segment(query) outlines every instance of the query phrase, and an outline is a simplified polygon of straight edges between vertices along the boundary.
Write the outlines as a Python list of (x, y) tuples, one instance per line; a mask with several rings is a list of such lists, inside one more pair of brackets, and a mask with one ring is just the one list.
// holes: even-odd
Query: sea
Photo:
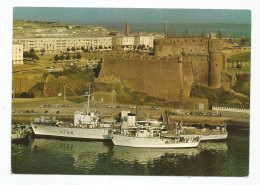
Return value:
[(11, 170), (13, 174), (66, 174), (89, 175), (124, 175), (167, 176), (249, 176), (249, 127), (233, 125), (226, 128), (229, 134), (227, 140), (220, 142), (203, 142), (199, 144), (198, 148), (184, 149), (155, 149), (137, 148), (114, 146), (112, 142), (108, 141), (105, 142), (99, 141), (73, 140), (30, 136), (29, 141), (22, 143), (11, 143)]
[[(167, 31), (169, 35), (179, 35), (188, 34), (189, 36), (205, 34), (205, 35), (211, 33), (216, 33), (216, 34), (220, 32), (223, 37), (240, 37), (242, 36), (247, 37), (251, 37), (251, 24), (243, 24), (221, 23), (174, 23), (168, 22), (167, 25)], [(146, 32), (165, 33), (166, 31), (166, 23), (131, 23), (130, 21), (130, 33)], [(125, 22), (117, 22), (115, 23), (96, 23), (97, 25), (102, 26), (111, 31), (116, 30), (121, 31), (125, 31), (125, 26), (126, 26)]]

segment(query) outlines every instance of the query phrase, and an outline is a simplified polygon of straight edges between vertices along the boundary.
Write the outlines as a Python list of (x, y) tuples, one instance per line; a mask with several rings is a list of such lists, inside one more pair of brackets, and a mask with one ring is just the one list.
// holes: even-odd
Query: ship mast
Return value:
[(89, 108), (90, 98), (90, 83), (89, 86), (89, 90), (88, 95), (88, 99), (87, 112), (87, 116), (89, 112)]

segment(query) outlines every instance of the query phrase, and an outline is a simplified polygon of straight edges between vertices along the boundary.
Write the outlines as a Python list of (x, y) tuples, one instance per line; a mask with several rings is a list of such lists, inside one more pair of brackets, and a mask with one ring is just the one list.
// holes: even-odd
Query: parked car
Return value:
[(137, 107), (130, 105), (129, 108), (131, 109), (135, 109)]
[(120, 108), (119, 104), (118, 106), (117, 104), (116, 108)]
[(56, 108), (60, 107), (59, 106), (59, 104), (56, 104)]
[(158, 110), (158, 107), (154, 107), (154, 110)]
[(150, 107), (150, 110), (155, 110), (154, 107)]
[(43, 108), (45, 106), (41, 105), (40, 104), (40, 108)]
[(142, 110), (146, 109), (142, 106), (142, 107), (139, 108)]
[(112, 106), (111, 105), (107, 105), (107, 108), (111, 108)]
[(44, 113), (47, 114), (48, 112), (46, 109)]

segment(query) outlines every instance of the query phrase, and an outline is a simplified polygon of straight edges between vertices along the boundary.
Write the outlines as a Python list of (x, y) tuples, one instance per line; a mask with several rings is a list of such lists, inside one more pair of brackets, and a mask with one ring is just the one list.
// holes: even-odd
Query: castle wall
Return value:
[(192, 71), (194, 79), (194, 81), (200, 85), (208, 87), (209, 75), (209, 66), (208, 55), (201, 55), (199, 56), (192, 56), (191, 59), (192, 67)]
[(178, 62), (178, 60), (174, 59), (167, 59), (149, 58), (130, 58), (124, 57), (106, 56), (103, 61), (101, 71), (99, 77), (101, 79), (117, 79), (121, 81), (125, 81), (131, 89), (142, 92), (146, 92), (151, 96), (163, 98), (169, 101), (180, 101), (183, 99), (189, 99), (190, 88), (192, 84), (193, 80), (191, 65), (189, 61)]
[(189, 54), (207, 54), (208, 52), (208, 44), (209, 40), (208, 39), (200, 38), (176, 38), (172, 39), (160, 39), (155, 41), (155, 43), (154, 52), (155, 56), (163, 57), (164, 56), (172, 56), (174, 57), (179, 56), (185, 53), (186, 55)]

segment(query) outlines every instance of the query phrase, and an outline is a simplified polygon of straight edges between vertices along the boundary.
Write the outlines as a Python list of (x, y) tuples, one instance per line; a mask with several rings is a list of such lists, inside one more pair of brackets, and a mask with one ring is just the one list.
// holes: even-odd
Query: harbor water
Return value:
[(30, 137), (28, 143), (11, 143), (11, 163), (12, 173), (17, 174), (64, 174), (93, 175), (139, 175), (182, 176), (248, 176), (249, 168), (249, 128), (240, 126), (228, 126), (227, 129), (229, 135), (226, 141), (218, 142), (204, 142), (199, 144), (198, 148), (186, 149), (158, 149), (136, 148), (113, 146), (113, 143), (109, 141), (104, 142), (98, 141), (82, 141), (61, 139)]

